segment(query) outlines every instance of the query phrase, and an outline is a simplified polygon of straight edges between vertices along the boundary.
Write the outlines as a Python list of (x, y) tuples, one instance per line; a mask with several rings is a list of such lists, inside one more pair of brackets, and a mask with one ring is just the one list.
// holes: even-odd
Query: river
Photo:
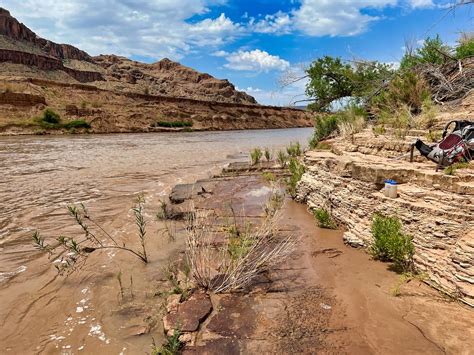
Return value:
[[(2, 327), (0, 338), (0, 353), (18, 354), (33, 353), (109, 353), (113, 354), (145, 352), (150, 350), (151, 342), (150, 337), (137, 337), (143, 319), (154, 313), (149, 290), (165, 260), (177, 246), (165, 246), (156, 241), (156, 251), (151, 253), (151, 266), (145, 271), (140, 263), (114, 253), (97, 253), (83, 269), (67, 277), (58, 276), (47, 256), (33, 248), (31, 237), (36, 229), (48, 240), (63, 234), (78, 233), (66, 211), (66, 205), (83, 202), (102, 225), (114, 235), (127, 240), (132, 234), (133, 217), (129, 211), (137, 194), (143, 194), (146, 200), (147, 218), (152, 219), (161, 201), (175, 184), (208, 177), (219, 171), (227, 162), (248, 160), (248, 152), (255, 147), (269, 147), (275, 153), (295, 140), (306, 146), (312, 130), (305, 128), (273, 130), (140, 134), (53, 136), (28, 136), (0, 137), (0, 323)], [(116, 274), (123, 269), (123, 259), (128, 264), (124, 273), (135, 290), (131, 301), (125, 302), (118, 301)]]

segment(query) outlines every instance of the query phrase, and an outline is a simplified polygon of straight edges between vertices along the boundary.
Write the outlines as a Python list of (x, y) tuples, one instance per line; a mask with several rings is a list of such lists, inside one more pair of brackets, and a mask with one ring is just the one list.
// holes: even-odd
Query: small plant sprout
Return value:
[(156, 217), (158, 221), (164, 220), (168, 219), (169, 216), (168, 211), (168, 205), (166, 201), (165, 200), (161, 200), (163, 201), (160, 201), (160, 208), (158, 212), (156, 213)]
[(270, 152), (269, 148), (265, 148), (264, 153), (264, 154), (266, 161), (271, 161), (272, 157), (271, 150)]
[(288, 157), (285, 153), (285, 152), (280, 150), (277, 155), (277, 160), (281, 168), (285, 168), (287, 164), (288, 158)]
[(116, 238), (109, 233), (91, 217), (84, 204), (74, 205), (69, 205), (67, 208), (69, 214), (81, 229), (83, 233), (81, 237), (73, 238), (64, 236), (60, 236), (55, 239), (58, 243), (53, 246), (46, 243), (44, 238), (37, 231), (32, 235), (33, 242), (36, 248), (43, 251), (48, 251), (49, 255), (54, 255), (53, 264), (60, 274), (66, 272), (70, 273), (79, 267), (84, 264), (89, 254), (97, 250), (106, 249), (115, 249), (127, 252), (139, 258), (142, 262), (147, 263), (148, 261), (145, 242), (146, 238), (146, 222), (144, 216), (144, 200), (141, 195), (137, 201), (136, 205), (132, 209), (138, 229), (138, 239), (141, 246), (141, 250), (137, 251), (123, 243), (119, 244)]
[(175, 355), (179, 353), (184, 344), (179, 339), (181, 335), (181, 331), (178, 327), (174, 329), (173, 334), (172, 336), (168, 336), (166, 340), (166, 343), (159, 347), (155, 345), (153, 345), (152, 355)]
[(337, 225), (332, 218), (331, 215), (327, 209), (323, 208), (318, 208), (313, 211), (313, 213), (315, 217), (318, 221), (319, 225), (320, 228), (331, 229), (337, 229)]
[(255, 148), (251, 151), (250, 156), (252, 164), (252, 165), (256, 165), (256, 164), (260, 163), (261, 157), (262, 159), (262, 154), (263, 154), (260, 148)]
[(296, 197), (296, 188), (298, 183), (301, 179), (305, 171), (305, 169), (304, 165), (299, 162), (296, 158), (291, 158), (288, 167), (289, 170), (291, 175), (290, 176), (287, 180), (287, 189), (289, 193), (293, 198)]
[(294, 158), (298, 157), (302, 155), (302, 152), (301, 147), (299, 142), (294, 142), (296, 143), (290, 143), (290, 144), (286, 149), (289, 156)]
[(270, 184), (275, 182), (276, 180), (276, 179), (275, 175), (271, 172), (264, 172), (263, 174), (262, 172), (262, 177)]

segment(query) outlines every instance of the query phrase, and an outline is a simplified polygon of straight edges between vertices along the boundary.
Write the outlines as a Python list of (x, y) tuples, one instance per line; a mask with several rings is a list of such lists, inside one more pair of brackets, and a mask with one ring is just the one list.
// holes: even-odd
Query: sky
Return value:
[(151, 63), (166, 57), (221, 79), (228, 79), (239, 89), (247, 92), (263, 104), (276, 105), (289, 105), (306, 98), (304, 94), (306, 82), (302, 80), (290, 85), (281, 85), (289, 79), (302, 76), (306, 67), (314, 60), (325, 55), (338, 56), (347, 60), (355, 59), (376, 60), (396, 65), (403, 55), (405, 44), (420, 45), (426, 37), (438, 34), (447, 44), (455, 45), (460, 32), (474, 32), (474, 6), (470, 5), (448, 12), (452, 0), (194, 0), (0, 0), (0, 6), (9, 10), (14, 17), (25, 24), (40, 36), (57, 42), (71, 44), (93, 55), (104, 54), (117, 54), (136, 60)]

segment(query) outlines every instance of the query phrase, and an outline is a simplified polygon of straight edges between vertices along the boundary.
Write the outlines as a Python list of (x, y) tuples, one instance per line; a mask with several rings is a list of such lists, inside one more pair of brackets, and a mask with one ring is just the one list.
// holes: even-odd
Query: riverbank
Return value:
[[(388, 264), (375, 261), (366, 253), (344, 244), (342, 237), (343, 231), (319, 229), (314, 218), (303, 205), (285, 198), (276, 233), (280, 236), (290, 235), (300, 241), (290, 258), (257, 278), (245, 291), (232, 294), (202, 296), (198, 293), (181, 303), (172, 297), (168, 300), (168, 314), (164, 317), (165, 327), (171, 334), (177, 318), (181, 320), (182, 339), (187, 343), (183, 353), (233, 354), (262, 352), (267, 353), (340, 353), (363, 354), (373, 353), (396, 354), (402, 353), (467, 354), (474, 345), (474, 323), (472, 310), (446, 297), (419, 281), (400, 284), (400, 276), (391, 271)], [(224, 177), (199, 182), (195, 185), (179, 186), (172, 191), (172, 200), (180, 203), (170, 208), (205, 210), (217, 216), (222, 225), (233, 218), (232, 211), (244, 211), (244, 217), (255, 224), (267, 217), (262, 207), (272, 196), (274, 188), (263, 176), (261, 170), (247, 171), (243, 165), (235, 165)], [(200, 310), (203, 312), (191, 327), (187, 321)], [(276, 167), (269, 170), (276, 176), (285, 176)], [(216, 246), (226, 242), (224, 238), (213, 241)], [(396, 295), (393, 289), (400, 285)]]
[[(162, 132), (174, 127), (178, 130), (209, 131), (311, 127), (313, 115), (306, 111), (294, 108), (269, 106), (229, 102), (200, 100), (162, 95), (152, 95), (101, 89), (91, 85), (82, 85), (35, 79), (6, 80), (2, 83), (8, 87), (8, 91), (0, 94), (0, 135), (35, 134), (126, 133)], [(46, 123), (40, 125), (37, 118), (42, 116), (46, 107), (58, 114), (63, 125), (69, 124), (68, 129)]]

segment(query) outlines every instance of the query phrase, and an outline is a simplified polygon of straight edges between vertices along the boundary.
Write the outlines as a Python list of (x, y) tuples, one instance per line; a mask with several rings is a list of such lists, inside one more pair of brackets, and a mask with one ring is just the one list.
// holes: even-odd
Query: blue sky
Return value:
[(220, 78), (227, 78), (239, 88), (256, 97), (262, 104), (286, 105), (297, 99), (303, 99), (305, 81), (281, 89), (281, 78), (300, 75), (308, 64), (317, 57), (325, 55), (340, 56), (346, 59), (356, 58), (396, 63), (400, 60), (406, 40), (417, 46), (427, 36), (441, 35), (442, 39), (454, 46), (461, 31), (474, 31), (474, 6), (469, 5), (447, 14), (447, 8), (453, 0), (247, 0), (44, 0), (0, 0), (0, 4), (39, 35), (61, 43), (70, 43), (92, 54), (118, 54), (137, 60), (151, 62), (166, 57)]

